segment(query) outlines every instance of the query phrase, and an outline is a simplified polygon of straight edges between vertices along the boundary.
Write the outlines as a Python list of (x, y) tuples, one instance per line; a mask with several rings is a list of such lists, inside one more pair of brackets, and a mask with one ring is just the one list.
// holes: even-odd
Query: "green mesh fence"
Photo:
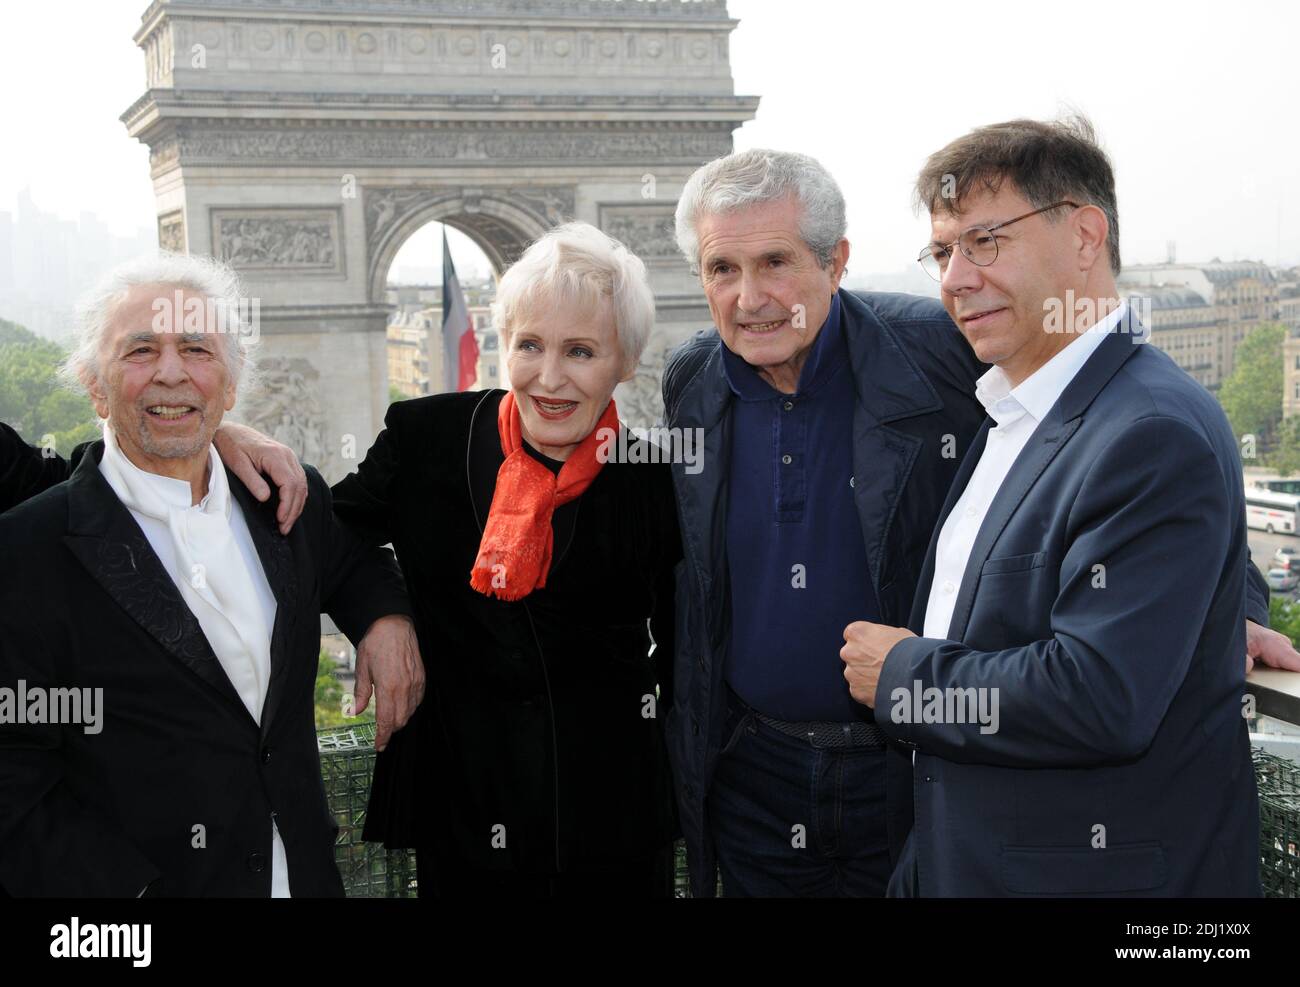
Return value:
[(1260, 826), (1261, 882), (1265, 897), (1300, 898), (1300, 764), (1253, 748), (1253, 756), (1260, 798)]
[[(375, 756), (373, 723), (319, 730), (318, 741), (323, 776), (329, 805), (340, 827), (334, 852), (348, 897), (412, 897), (416, 896), (415, 852), (406, 850), (386, 851), (381, 845), (361, 841)], [(1300, 764), (1252, 748), (1260, 798), (1261, 840), (1260, 844), (1261, 878), (1265, 897), (1300, 898)], [(675, 849), (674, 896), (690, 897), (684, 843), (679, 842)]]
[(328, 804), (339, 826), (335, 849), (336, 862), (342, 877), (346, 894), (350, 897), (414, 897), (416, 893), (415, 854), (408, 850), (385, 850), (381, 844), (364, 842), (361, 837), (365, 822), (370, 786), (376, 755), (374, 748), (375, 725), (369, 723), (318, 730), (318, 746)]

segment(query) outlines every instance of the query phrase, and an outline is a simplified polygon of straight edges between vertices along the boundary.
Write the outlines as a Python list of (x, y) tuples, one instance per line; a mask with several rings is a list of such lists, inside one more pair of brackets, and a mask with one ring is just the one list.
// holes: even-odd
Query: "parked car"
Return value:
[(1290, 570), (1300, 568), (1300, 548), (1293, 546), (1284, 546), (1277, 549), (1272, 558), (1273, 567)]
[(1294, 591), (1300, 584), (1300, 565), (1295, 568), (1287, 569), (1274, 567), (1268, 571), (1266, 577), (1271, 591), (1275, 593), (1286, 593)]

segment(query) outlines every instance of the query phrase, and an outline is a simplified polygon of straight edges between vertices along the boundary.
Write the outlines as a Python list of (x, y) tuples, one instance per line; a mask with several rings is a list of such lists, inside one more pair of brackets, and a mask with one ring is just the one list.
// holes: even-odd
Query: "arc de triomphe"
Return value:
[(683, 181), (698, 164), (732, 150), (732, 131), (755, 115), (758, 99), (734, 95), (727, 49), (733, 21), (720, 0), (158, 0), (146, 10), (134, 39), (145, 53), (148, 91), (121, 117), (131, 135), (149, 145), (161, 246), (222, 257), (239, 269), (260, 307), (263, 387), (244, 407), (245, 419), (294, 445), (332, 480), (348, 472), (379, 430), (387, 403), (384, 290), (390, 263), (405, 240), (428, 221), (439, 220), (470, 235), (500, 272), (540, 232), (563, 219), (585, 219), (624, 241), (648, 263), (656, 295), (658, 324), (637, 379), (618, 394), (624, 421), (649, 426), (658, 414), (658, 374), (666, 351), (689, 331), (711, 322), (701, 292), (674, 245), (672, 215)]

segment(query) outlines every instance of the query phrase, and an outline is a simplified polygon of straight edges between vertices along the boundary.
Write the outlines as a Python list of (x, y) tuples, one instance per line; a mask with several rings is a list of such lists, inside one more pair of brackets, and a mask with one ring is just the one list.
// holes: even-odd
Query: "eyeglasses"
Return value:
[(974, 265), (984, 267), (992, 265), (998, 257), (997, 239), (992, 233), (1027, 218), (1064, 206), (1080, 208), (1075, 202), (1063, 200), (992, 226), (975, 226), (963, 232), (957, 240), (945, 245), (934, 243), (926, 245), (917, 260), (929, 276), (936, 281), (941, 281), (952, 255), (952, 246), (958, 246), (965, 257)]

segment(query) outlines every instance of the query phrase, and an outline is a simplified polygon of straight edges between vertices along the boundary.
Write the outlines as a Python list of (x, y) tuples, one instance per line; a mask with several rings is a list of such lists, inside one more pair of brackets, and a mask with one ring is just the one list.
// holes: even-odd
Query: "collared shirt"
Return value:
[[(250, 576), (268, 629), (274, 626), (277, 605), (238, 500), (231, 494), (229, 498), (229, 521), (231, 532)], [(140, 481), (148, 484), (165, 502), (178, 509), (200, 511), (207, 507), (212, 487), (198, 505), (192, 505), (191, 482), (143, 471), (119, 451), (118, 467), (132, 472)], [(172, 537), (166, 522), (133, 509), (128, 504), (128, 508), (172, 581), (180, 590), (182, 580), (190, 579), (190, 573), (181, 571)], [(272, 819), (272, 897), (290, 897), (286, 850)], [(228, 667), (229, 656), (215, 654), (232, 682), (246, 682), (250, 677), (243, 668)], [(209, 446), (209, 464), (212, 475), (225, 470), (214, 447)], [(126, 500), (124, 493), (115, 486), (113, 477), (101, 461), (101, 472), (121, 499)], [(196, 614), (201, 626), (206, 615)], [(241, 695), (247, 706), (250, 697)], [(114, 440), (106, 437), (106, 444)]]
[(853, 420), (857, 397), (837, 296), (800, 373), (797, 392), (785, 395), (768, 384), (754, 368), (724, 346), (721, 350), (725, 375), (734, 393), (727, 526), (727, 553), (730, 581), (731, 630), (723, 678), (747, 705), (783, 720), (847, 722), (870, 716), (849, 694), (840, 654), (845, 626), (856, 620), (877, 620), (878, 606), (870, 579), (862, 528), (853, 497)]
[(947, 639), (955, 605), (969, 558), (990, 506), (1023, 448), (1072, 380), (1110, 332), (1117, 327), (1127, 307), (1123, 303), (1099, 323), (1069, 343), (1019, 385), (1012, 387), (1006, 374), (995, 365), (977, 381), (976, 396), (996, 425), (988, 431), (986, 445), (963, 493), (944, 522), (936, 548), (934, 575), (928, 599), (923, 634), (924, 638)]

